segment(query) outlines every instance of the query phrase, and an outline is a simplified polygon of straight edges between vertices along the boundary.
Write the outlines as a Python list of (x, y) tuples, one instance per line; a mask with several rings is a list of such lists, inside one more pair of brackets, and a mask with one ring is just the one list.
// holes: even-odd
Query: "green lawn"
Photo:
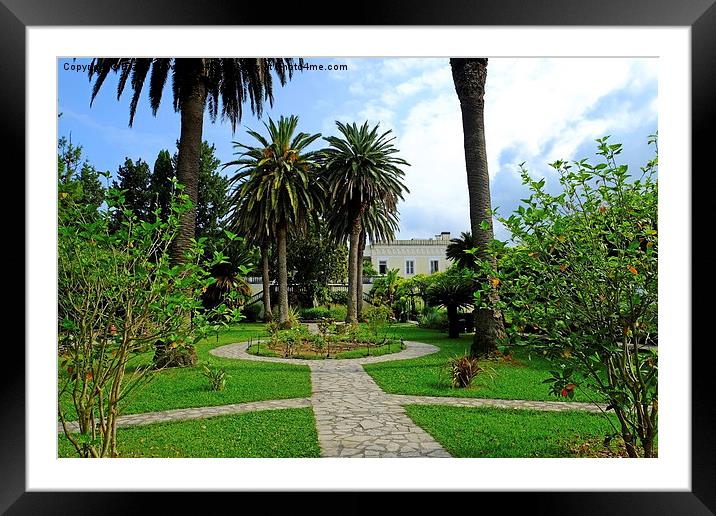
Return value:
[[(220, 358), (209, 354), (209, 350), (225, 344), (241, 342), (264, 334), (264, 325), (259, 323), (242, 323), (222, 332), (219, 336), (201, 342), (197, 345), (198, 363), (195, 367), (169, 369), (156, 373), (150, 382), (131, 393), (120, 408), (122, 414), (131, 414), (181, 408), (212, 406), (263, 400), (311, 397), (310, 369), (304, 365), (259, 362)], [(211, 391), (207, 379), (203, 375), (202, 365), (211, 361), (211, 368), (224, 368), (229, 376), (224, 391)], [(130, 367), (150, 363), (152, 354), (148, 353), (134, 359)], [(73, 419), (74, 410), (69, 396), (63, 396), (63, 406), (68, 413), (68, 418)]]
[[(537, 400), (557, 400), (548, 391), (548, 385), (541, 382), (549, 377), (550, 364), (541, 357), (528, 357), (524, 352), (514, 354), (521, 364), (515, 365), (498, 361), (483, 361), (482, 364), (488, 371), (477, 377), (471, 387), (467, 389), (452, 388), (446, 370), (446, 365), (449, 358), (466, 353), (469, 349), (473, 335), (465, 335), (457, 339), (448, 339), (447, 334), (434, 330), (422, 329), (410, 324), (398, 324), (390, 331), (406, 340), (432, 344), (440, 348), (440, 352), (414, 359), (363, 365), (365, 369), (382, 389), (389, 393), (400, 394), (439, 396)], [(577, 390), (573, 400), (563, 399), (565, 401), (589, 401), (582, 391)]]
[[(118, 442), (120, 457), (199, 457), (210, 458), (255, 457), (269, 458), (278, 457), (319, 457), (320, 452), (312, 409), (307, 408), (260, 411), (202, 419), (123, 428), (118, 429)], [(58, 451), (60, 457), (76, 457), (76, 452), (63, 434), (58, 439), (59, 444)]]
[(607, 448), (602, 445), (602, 440), (611, 427), (603, 415), (576, 411), (562, 412), (549, 412), (515, 409), (453, 407), (443, 406), (407, 405), (405, 409), (410, 418), (432, 436), (454, 457), (509, 457), (516, 458), (549, 457), (610, 456), (620, 451), (616, 443)]

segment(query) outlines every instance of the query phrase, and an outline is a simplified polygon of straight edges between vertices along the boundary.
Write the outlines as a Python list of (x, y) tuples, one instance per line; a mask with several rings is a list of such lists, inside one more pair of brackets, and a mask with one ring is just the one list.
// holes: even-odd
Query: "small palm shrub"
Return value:
[(226, 380), (228, 376), (224, 368), (214, 369), (210, 369), (211, 363), (203, 366), (203, 375), (209, 380), (209, 384), (212, 391), (220, 391), (225, 388)]
[(212, 270), (215, 281), (204, 290), (201, 295), (201, 299), (203, 306), (207, 309), (213, 309), (223, 304), (232, 309), (242, 306), (247, 299), (251, 297), (251, 287), (245, 280), (237, 275), (236, 271), (231, 270), (227, 264), (218, 264)]
[(448, 364), (452, 386), (456, 388), (466, 388), (470, 386), (475, 378), (482, 370), (477, 359), (465, 355), (452, 358)]

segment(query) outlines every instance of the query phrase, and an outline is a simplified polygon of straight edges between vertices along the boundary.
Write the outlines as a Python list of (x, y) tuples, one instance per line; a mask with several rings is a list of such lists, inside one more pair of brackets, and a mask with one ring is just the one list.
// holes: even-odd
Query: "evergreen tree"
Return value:
[(166, 220), (169, 214), (170, 205), (172, 196), (172, 179), (176, 174), (172, 158), (168, 150), (161, 150), (156, 159), (150, 181), (150, 188), (152, 199), (152, 210), (160, 209), (161, 219)]
[[(148, 164), (140, 158), (135, 162), (129, 158), (125, 158), (125, 163), (119, 167), (117, 175), (118, 180), (113, 181), (113, 187), (124, 191), (125, 207), (133, 212), (141, 221), (150, 221), (154, 218), (152, 214), (152, 193), (150, 189), (150, 169)], [(118, 222), (123, 215), (117, 211), (115, 217), (115, 222)]]
[[(201, 148), (198, 189), (198, 199), (196, 209), (196, 237), (207, 236), (213, 236), (222, 231), (222, 222), (229, 210), (228, 187), (228, 179), (222, 176), (218, 170), (221, 162), (215, 155), (215, 146), (203, 140)], [(172, 159), (173, 166), (175, 171), (178, 161), (178, 153), (175, 153)]]

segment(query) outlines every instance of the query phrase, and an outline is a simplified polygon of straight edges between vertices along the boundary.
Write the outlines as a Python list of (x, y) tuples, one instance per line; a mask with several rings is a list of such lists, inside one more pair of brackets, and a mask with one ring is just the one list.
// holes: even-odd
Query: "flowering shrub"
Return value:
[[(551, 165), (558, 173), (562, 191), (554, 195), (546, 192), (544, 179), (536, 180), (522, 167), (523, 183), (530, 187), (530, 195), (512, 216), (498, 219), (511, 231), (515, 247), (496, 241), (492, 250), (499, 260), (499, 273), (490, 272), (489, 265), (478, 263), (487, 279), (475, 295), (477, 304), (484, 303), (489, 288), (499, 288), (501, 299), (499, 306), (507, 324), (507, 340), (502, 344), (527, 345), (548, 357), (556, 365), (548, 382), (552, 393), (559, 397), (571, 398), (578, 387), (589, 386), (584, 392), (596, 392), (619, 420), (613, 433), (622, 437), (629, 456), (652, 456), (657, 429), (658, 397), (658, 354), (656, 350), (658, 237), (657, 222), (657, 182), (658, 154), (643, 167), (637, 176), (632, 176), (626, 165), (618, 164), (615, 157), (623, 150), (621, 144), (610, 144), (606, 137), (598, 140), (599, 163), (557, 161)], [(656, 136), (648, 142), (656, 146)]]
[[(151, 367), (126, 368), (130, 360), (159, 342), (174, 353), (192, 346), (218, 328), (217, 315), (226, 323), (240, 318), (238, 310), (230, 311), (222, 304), (210, 311), (201, 309), (200, 294), (215, 281), (208, 270), (210, 266), (223, 260), (223, 255), (217, 252), (210, 263), (202, 263), (202, 245), (196, 241), (186, 256), (186, 263), (175, 265), (170, 263), (168, 249), (178, 227), (178, 216), (190, 207), (188, 196), (181, 194), (172, 207), (172, 214), (163, 222), (157, 210), (154, 222), (142, 221), (130, 210), (126, 209), (121, 191), (114, 189), (107, 190), (107, 210), (86, 204), (60, 186), (58, 245), (58, 325), (60, 365), (60, 400), (58, 404), (59, 417), (68, 439), (81, 457), (118, 456), (116, 426), (120, 402), (151, 375)], [(78, 417), (79, 433), (72, 433), (66, 419)], [(75, 413), (70, 415), (63, 406), (62, 398), (70, 398)], [(121, 220), (119, 227), (112, 225), (112, 220)]]

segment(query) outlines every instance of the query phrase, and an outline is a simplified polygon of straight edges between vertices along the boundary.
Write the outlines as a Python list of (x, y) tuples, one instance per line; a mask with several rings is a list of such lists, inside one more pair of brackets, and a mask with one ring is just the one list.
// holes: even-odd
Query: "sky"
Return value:
[[(284, 88), (275, 81), (273, 106), (266, 105), (261, 121), (248, 108), (234, 134), (228, 121), (205, 119), (203, 138), (216, 146), (216, 156), (224, 163), (235, 160), (233, 142), (251, 143), (246, 128), (265, 132), (261, 122), (284, 115), (298, 115), (300, 131), (336, 136), (335, 121), (380, 124), (381, 129), (392, 130), (400, 156), (408, 162), (404, 180), (410, 192), (399, 205), (400, 221), (399, 239), (428, 238), (447, 230), (454, 236), (470, 228), (460, 108), (447, 58), (306, 58), (305, 63), (312, 65), (324, 64), (324, 70), (297, 71)], [(558, 192), (557, 176), (547, 163), (557, 160), (597, 159), (595, 139), (610, 134), (610, 142), (625, 145), (620, 161), (636, 172), (653, 156), (653, 149), (646, 145), (647, 137), (657, 131), (657, 60), (650, 58), (489, 58), (485, 98), (485, 127), (492, 202), (499, 215), (508, 216), (528, 194), (519, 177), (519, 164), (523, 162), (534, 178), (545, 177), (548, 190)], [(91, 85), (85, 72), (67, 69), (89, 63), (89, 59), (58, 60), (58, 137), (71, 137), (73, 143), (82, 145), (84, 158), (97, 168), (115, 173), (126, 157), (143, 160), (153, 165), (160, 150), (175, 151), (180, 129), (180, 117), (173, 111), (170, 81), (167, 85), (157, 117), (152, 116), (148, 98), (148, 81), (138, 106), (133, 128), (128, 126), (131, 91), (129, 87), (118, 101), (116, 93), (117, 76), (110, 76), (90, 108)], [(499, 223), (495, 225), (496, 237), (504, 240), (510, 236)], [(347, 65), (347, 70), (327, 70), (328, 65)], [(230, 176), (234, 170), (227, 168), (222, 173)]]

